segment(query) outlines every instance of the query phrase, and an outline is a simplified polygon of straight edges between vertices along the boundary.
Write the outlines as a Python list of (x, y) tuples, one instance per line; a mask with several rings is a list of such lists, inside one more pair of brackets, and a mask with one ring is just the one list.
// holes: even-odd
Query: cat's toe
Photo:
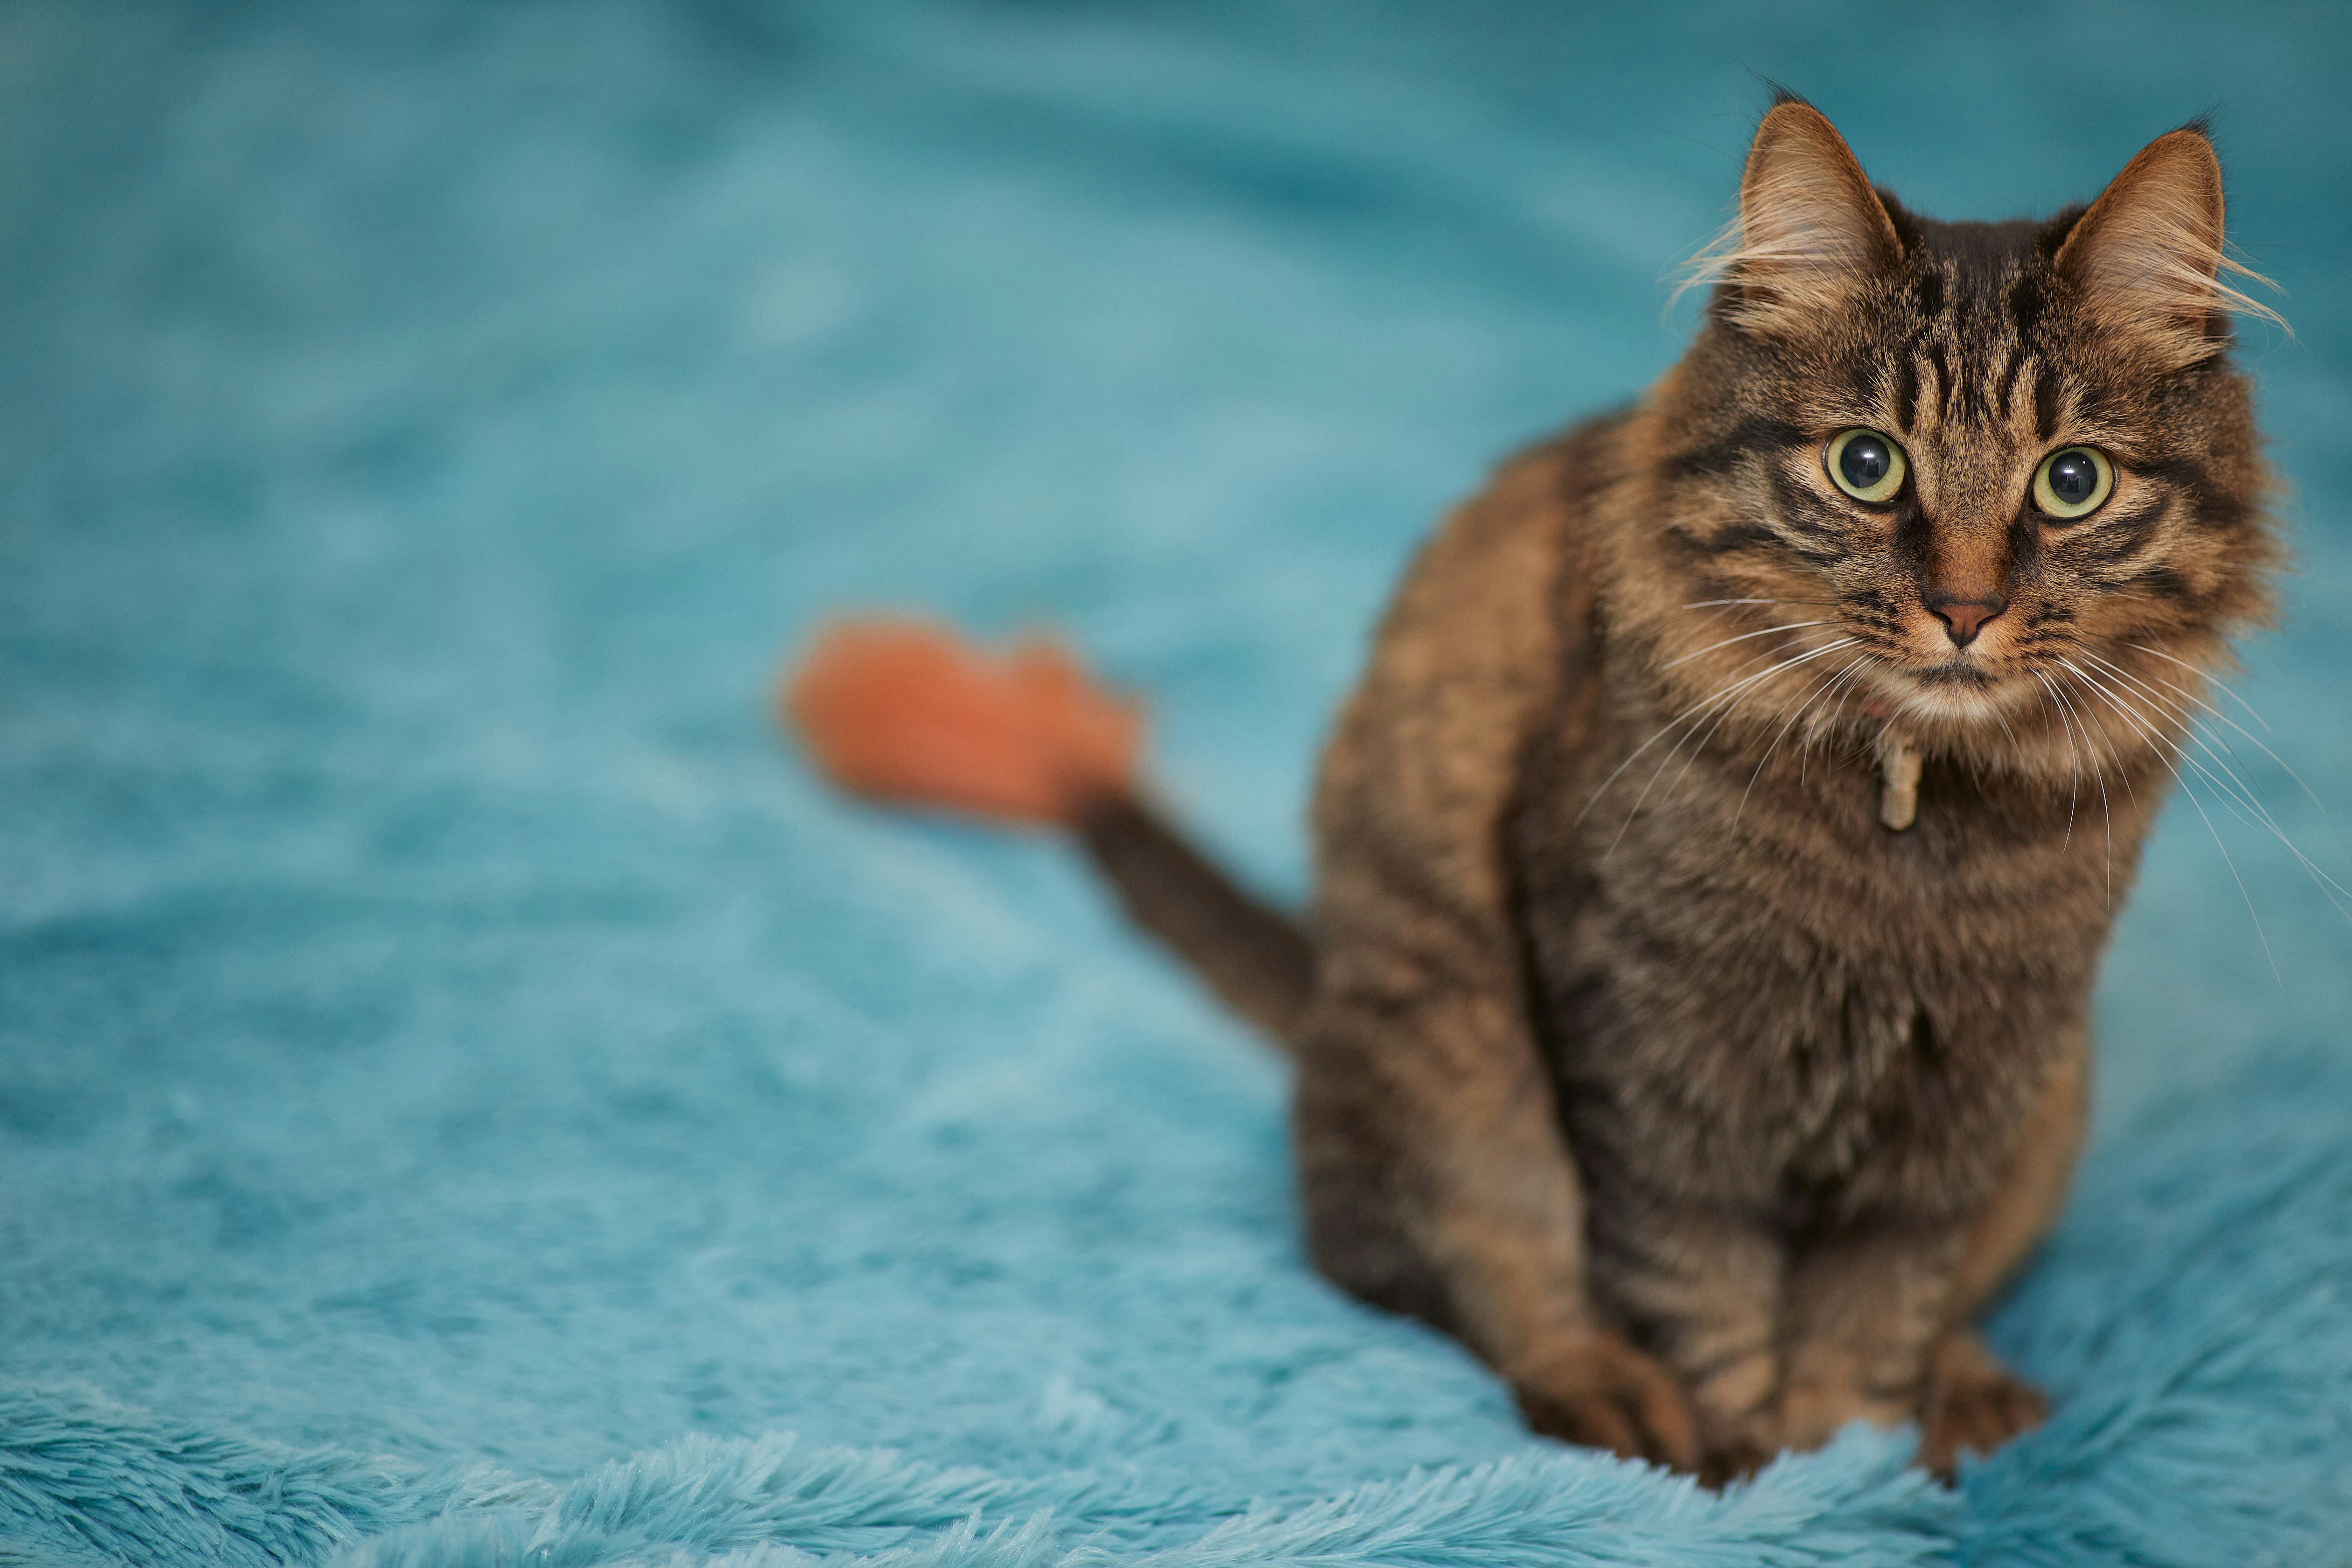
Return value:
[(1570, 1342), (1513, 1376), (1512, 1386), (1521, 1412), (1533, 1431), (1570, 1442), (1685, 1470), (1696, 1469), (1700, 1459), (1696, 1421), (1678, 1380), (1661, 1363), (1613, 1334), (1595, 1333)]
[(1710, 1489), (1720, 1489), (1727, 1485), (1750, 1478), (1775, 1456), (1755, 1443), (1736, 1441), (1712, 1448), (1704, 1458), (1696, 1471), (1700, 1483)]
[(1948, 1480), (1954, 1476), (1959, 1454), (1967, 1450), (1988, 1456), (2018, 1434), (2041, 1426), (2050, 1413), (2046, 1397), (2000, 1364), (1972, 1333), (1948, 1336), (1937, 1345), (1930, 1364), (1928, 1394), (1922, 1420), (1921, 1464)]

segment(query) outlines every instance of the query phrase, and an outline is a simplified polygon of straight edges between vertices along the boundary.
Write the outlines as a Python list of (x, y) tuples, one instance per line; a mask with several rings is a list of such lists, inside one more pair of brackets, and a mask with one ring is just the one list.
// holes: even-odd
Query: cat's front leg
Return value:
[(1612, 1181), (1595, 1214), (1594, 1287), (1613, 1314), (1629, 1323), (1680, 1379), (1697, 1414), (1705, 1454), (1700, 1473), (1714, 1483), (1745, 1474), (1763, 1464), (1780, 1445), (1777, 1400), (1780, 1386), (1780, 1309), (1787, 1260), (1783, 1240), (1769, 1227), (1735, 1214), (1654, 1194), (1643, 1198)]
[(2065, 1031), (2053, 1071), (2036, 1109), (2021, 1129), (2004, 1181), (1975, 1224), (1958, 1265), (1947, 1309), (1948, 1328), (1929, 1353), (1922, 1417), (1921, 1463), (1941, 1474), (1951, 1475), (1963, 1450), (1990, 1454), (2015, 1435), (2041, 1424), (2049, 1408), (2043, 1394), (2001, 1364), (1968, 1322), (2018, 1268), (2050, 1228), (2064, 1202), (2087, 1127), (2090, 1047), (2087, 1032), (2079, 1026)]
[(1670, 1371), (1612, 1330), (1594, 1311), (1586, 1284), (1581, 1184), (1562, 1140), (1553, 1098), (1506, 969), (1475, 946), (1344, 940), (1333, 943), (1298, 1054), (1297, 1137), (1312, 1253), (1325, 1275), (1372, 1303), (1421, 1317), (1456, 1334), (1507, 1380), (1531, 1427), (1547, 1435), (1687, 1469), (1700, 1458), (1696, 1430), (1685, 1396)]
[(1960, 1226), (1925, 1221), (1889, 1220), (1811, 1236), (1792, 1256), (1786, 1307), (1786, 1373), (1780, 1405), (1781, 1440), (1793, 1448), (1815, 1448), (1853, 1420), (1892, 1427), (1918, 1415), (1932, 1348), (1945, 1331), (1953, 1279), (1968, 1234)]

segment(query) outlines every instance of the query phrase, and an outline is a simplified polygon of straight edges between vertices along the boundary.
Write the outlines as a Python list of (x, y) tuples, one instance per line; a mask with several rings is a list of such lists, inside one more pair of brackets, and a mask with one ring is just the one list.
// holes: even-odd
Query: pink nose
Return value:
[(1973, 641), (1984, 624), (2000, 614), (2006, 607), (2006, 600), (1998, 596), (1988, 599), (1964, 599), (1940, 595), (1929, 598), (1927, 607), (1946, 626), (1949, 637), (1956, 646), (1964, 647)]

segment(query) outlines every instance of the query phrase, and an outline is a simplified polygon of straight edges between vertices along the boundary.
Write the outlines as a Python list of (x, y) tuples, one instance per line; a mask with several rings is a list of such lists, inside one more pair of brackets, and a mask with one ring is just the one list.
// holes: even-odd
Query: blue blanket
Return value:
[(992, 633), (1050, 622), (1155, 704), (1157, 772), (1191, 819), (1270, 889), (1304, 893), (1302, 803), (1315, 744), (1406, 550), (1511, 445), (1634, 393), (1676, 355), (1691, 307), (1663, 320), (1661, 276), (1722, 219), (1765, 71), (1813, 95), (1878, 175), (1932, 213), (1995, 216), (2092, 195), (2146, 139), (2221, 100), (2237, 240), (2284, 284), (2299, 338), (2248, 333), (2303, 552), (2288, 631), (2254, 647), (2238, 721), (2313, 787), (2216, 722), (2213, 743), (2321, 867), (2346, 880), (2344, 719), (2352, 491), (2352, 27), (2323, 7), (1976, 7), (1941, 21), (1814, 7), (875, 4), (183, 5), (26, 0), (0, 14), (0, 1563), (688, 1564), (1045, 1568), (1049, 1564), (2127, 1563), (2352, 1563), (2352, 930), (2289, 851), (2205, 778), (2167, 816), (2107, 970), (2099, 1136), (2066, 1226), (1996, 1318), (1998, 1343), (2054, 1394), (2054, 1419), (1943, 1490), (1906, 1468), (1910, 1436), (1859, 1430), (1726, 1494), (1525, 1436), (1500, 1388), (1451, 1342), (1343, 1300), (1302, 1263), (1277, 1062), (1125, 930), (1060, 846), (866, 813), (816, 786), (766, 720), (771, 673), (835, 605), (919, 605)]

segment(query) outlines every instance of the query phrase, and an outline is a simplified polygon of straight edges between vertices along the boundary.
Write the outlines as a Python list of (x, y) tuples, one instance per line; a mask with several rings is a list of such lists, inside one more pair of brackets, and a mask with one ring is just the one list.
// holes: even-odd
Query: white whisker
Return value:
[[(2205, 701), (2190, 689), (2169, 680), (2157, 678), (2160, 683), (2193, 703), (2214, 719), (2234, 731), (2260, 751), (2291, 778), (2324, 816), (2329, 815), (2325, 803), (2295, 770), (2259, 737), (2254, 735), (2210, 703)], [(2138, 679), (2120, 666), (2084, 648), (2084, 655), (2105, 668), (2133, 682), (2144, 690), (2149, 689), (2146, 681)], [(2258, 722), (2262, 721), (2259, 714), (2254, 714)], [(2242, 707), (2244, 699), (2237, 698)], [(2194, 668), (2184, 664), (2183, 668)], [(2166, 658), (2170, 656), (2158, 655)]]
[[(1665, 802), (1672, 799), (1712, 738), (1728, 719), (1735, 707), (1736, 703), (1727, 705), (1718, 712), (1704, 734), (1698, 736), (1690, 754), (1668, 788), (1666, 795), (1662, 800), (1662, 810)], [(1782, 669), (1790, 668), (1821, 653), (1833, 651), (1840, 644), (1832, 644), (1823, 648), (1813, 650), (1800, 658), (1790, 660), (1775, 668)], [(1678, 742), (1654, 773), (1651, 783), (1654, 784), (1656, 775), (1671, 762), (1675, 752), (1680, 751), (1683, 742)], [(1843, 639), (1847, 645), (1859, 639)]]
[[(1639, 756), (1693, 715), (1706, 708), (1745, 681), (1735, 681), (1702, 699), (1668, 721), (1626, 757), (1595, 790), (1575, 820), (1580, 823), (1607, 790)], [(1768, 669), (1748, 679), (1759, 679), (1772, 672)], [(1741, 668), (1755, 661), (1752, 658), (1736, 668)], [(1769, 653), (1758, 658), (1770, 658)]]
[(1808, 732), (1801, 749), (1800, 786), (1803, 784), (1807, 775), (1811, 750), (1824, 731), (1833, 732), (1855, 682), (1852, 679), (1870, 662), (1870, 655), (1864, 652), (1843, 666), (1832, 679), (1831, 689), (1840, 691), (1837, 704), (1822, 725)]
[(2161, 650), (2140, 644), (2132, 643), (2126, 646), (2171, 663), (2210, 682), (2238, 703), (2267, 732), (2271, 732), (2271, 727), (2259, 712), (2227, 682), (2210, 672)]
[(2066, 832), (2063, 842), (2071, 843), (2071, 832), (2079, 795), (2079, 773), (2082, 766), (2074, 746), (2074, 725), (2071, 707), (2054, 685), (2036, 670), (2037, 678), (2042, 679), (2058, 706), (2069, 755), (2070, 807)]
[(1660, 667), (1661, 670), (1670, 670), (1713, 651), (1758, 637), (1795, 631), (1832, 624), (1828, 618), (1816, 621), (1770, 626), (1727, 638), (1676, 658)]
[(2200, 816), (2239, 889), (2279, 989), (2284, 992), (2284, 980), (2247, 889), (2212, 820), (2168, 752), (2168, 743), (2114, 695), (2093, 682), (2078, 668), (2060, 660), (2085, 682), (2085, 689), (2105, 700), (2111, 709), (2142, 731), (2158, 757), (2180, 784), (2182, 793)]
[[(2352, 891), (2323, 869), (2291, 839), (2252, 785), (2231, 765), (2234, 753), (2225, 760), (2226, 746), (2217, 747), (2213, 741), (2195, 729), (2195, 717), (2180, 702), (2164, 697), (2106, 660), (2086, 652), (2087, 658), (2136, 686), (2181, 721), (2186, 741), (2204, 749), (2212, 768), (2184, 750), (2183, 760), (2210, 782), (2230, 809), (2250, 826), (2271, 834), (2290, 852), (2320, 887), (2331, 904), (2352, 919), (2352, 913), (2336, 902), (2336, 894), (2352, 900)], [(2260, 819), (2249, 818), (2237, 808), (2239, 800)], [(2088, 680), (2088, 673), (2076, 669), (2076, 674)]]
[(1803, 605), (1810, 606), (1822, 606), (1834, 604), (1833, 599), (1822, 601), (1761, 598), (1726, 598), (1713, 600), (1691, 602), (1680, 606), (1686, 609), (1693, 608), (1739, 605)]
[[(2043, 683), (2083, 734), (2085, 748), (2092, 755), (2094, 776), (2099, 786), (2103, 816), (2103, 905), (2112, 911), (2112, 818), (2111, 805), (2105, 784), (2105, 766), (2098, 762), (2097, 741), (2087, 722), (2058, 687), (2045, 678)], [(2130, 775), (2110, 745), (2107, 752), (2128, 787)], [(2073, 807), (2070, 804), (2070, 836)]]
[[(1740, 698), (1763, 680), (1843, 647), (1854, 644), (1859, 639), (1850, 638), (1842, 639), (1774, 663), (1763, 670), (1744, 679), (1725, 689), (1708, 701), (1721, 701), (1722, 710), (1706, 734), (1710, 738)], [(1603, 857), (1612, 854), (1632, 825), (1661, 773), (1685, 742), (1678, 740), (1663, 759), (1629, 810), (1625, 822), (1621, 826)], [(1699, 749), (1703, 750), (1706, 740), (1703, 737), (1699, 742)], [(1683, 721), (1678, 718), (1675, 722), (1678, 724)], [(1693, 762), (1698, 753), (1694, 751)], [(1707, 703), (1702, 703), (1697, 707), (1705, 707)], [(1678, 784), (1682, 775), (1676, 775)], [(1696, 711), (1696, 708), (1685, 712)], [(1650, 742), (1644, 742), (1644, 750)], [(1685, 772), (1689, 771), (1686, 763)]]
[[(1744, 814), (1744, 807), (1770, 757), (1781, 742), (1812, 705), (1828, 689), (1826, 683), (1817, 683), (1816, 687), (1783, 724), (1759, 759), (1736, 809), (1733, 823), (1735, 828)], [(1835, 679), (1834, 673), (1828, 679)]]

